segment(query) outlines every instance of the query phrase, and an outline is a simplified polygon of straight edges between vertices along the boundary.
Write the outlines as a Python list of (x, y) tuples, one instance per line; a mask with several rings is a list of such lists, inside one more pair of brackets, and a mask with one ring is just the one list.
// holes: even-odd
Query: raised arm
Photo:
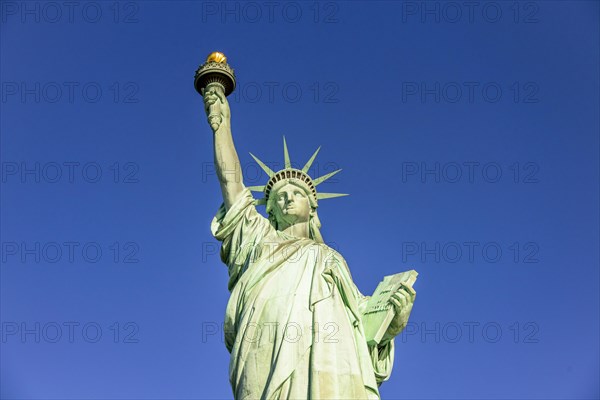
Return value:
[[(238, 156), (233, 141), (231, 130), (230, 110), (229, 105), (220, 85), (209, 84), (203, 92), (205, 111), (209, 119), (208, 121), (214, 134), (214, 160), (216, 172), (220, 183), (223, 199), (226, 209), (229, 209), (241, 195), (244, 189), (242, 171)], [(214, 116), (215, 111), (219, 114)]]

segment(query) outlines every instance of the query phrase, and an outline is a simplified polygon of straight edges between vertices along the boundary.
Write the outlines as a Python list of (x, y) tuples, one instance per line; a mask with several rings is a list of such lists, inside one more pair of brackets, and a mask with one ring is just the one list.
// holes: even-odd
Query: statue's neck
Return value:
[(279, 226), (279, 230), (284, 233), (291, 236), (303, 238), (310, 238), (309, 222), (299, 222), (291, 225), (283, 226)]

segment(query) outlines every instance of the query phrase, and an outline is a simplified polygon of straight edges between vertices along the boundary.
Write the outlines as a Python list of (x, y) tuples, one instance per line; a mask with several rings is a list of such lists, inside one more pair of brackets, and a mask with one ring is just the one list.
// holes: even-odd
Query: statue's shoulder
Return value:
[(323, 258), (328, 261), (333, 262), (345, 263), (344, 257), (333, 247), (325, 243), (313, 242), (315, 247), (319, 249)]

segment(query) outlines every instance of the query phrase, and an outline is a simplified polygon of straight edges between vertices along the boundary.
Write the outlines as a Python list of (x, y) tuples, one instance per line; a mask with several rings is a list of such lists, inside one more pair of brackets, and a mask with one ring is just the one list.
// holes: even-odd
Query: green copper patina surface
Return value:
[[(221, 258), (228, 268), (230, 297), (225, 318), (225, 341), (231, 356), (229, 375), (235, 399), (379, 399), (379, 384), (389, 378), (394, 362), (394, 338), (406, 326), (416, 294), (412, 286), (417, 273), (411, 273), (412, 280), (397, 283), (393, 290), (383, 286), (375, 292), (388, 295), (370, 302), (368, 296), (363, 296), (353, 282), (350, 271), (343, 257), (323, 242), (317, 210), (317, 200), (341, 196), (333, 193), (318, 193), (315, 187), (334, 173), (312, 180), (307, 171), (317, 155), (318, 150), (301, 170), (292, 168), (287, 147), (284, 140), (285, 170), (274, 172), (255, 157), (270, 178), (265, 186), (246, 188), (243, 183), (241, 168), (232, 137), (230, 111), (225, 92), (230, 82), (221, 83), (213, 81), (195, 85), (204, 98), (205, 109), (214, 137), (214, 159), (224, 201), (211, 224), (212, 234), (222, 243)], [(220, 53), (213, 53), (207, 61), (226, 63), (226, 58)], [(266, 205), (268, 219), (257, 212), (256, 205)], [(379, 337), (366, 339), (365, 331), (379, 331)], [(263, 192), (264, 198), (255, 200), (250, 190)], [(372, 316), (380, 310), (387, 319)], [(383, 324), (376, 327), (363, 324)]]

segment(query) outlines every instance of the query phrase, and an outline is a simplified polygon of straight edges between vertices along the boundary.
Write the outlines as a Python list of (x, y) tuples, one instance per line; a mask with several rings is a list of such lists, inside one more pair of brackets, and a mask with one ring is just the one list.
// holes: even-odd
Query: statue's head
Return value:
[(276, 190), (271, 192), (270, 200), (267, 205), (267, 213), (272, 214), (279, 226), (286, 225), (292, 225), (299, 222), (308, 222), (312, 213), (316, 210), (316, 206), (311, 205), (309, 194), (302, 185), (291, 183), (284, 183), (281, 187)]
[(286, 179), (279, 182), (271, 189), (266, 206), (267, 213), (277, 222), (279, 226), (293, 224), (297, 222), (307, 222), (312, 211), (316, 209), (316, 202), (312, 201), (312, 197), (307, 187), (294, 179)]
[(309, 237), (318, 242), (323, 242), (319, 229), (321, 225), (317, 213), (317, 203), (310, 189), (304, 182), (294, 179), (290, 179), (276, 183), (271, 190), (266, 206), (266, 210), (269, 216), (270, 223), (277, 229), (299, 223), (309, 223)]
[(287, 146), (284, 137), (284, 148), (285, 168), (277, 172), (273, 171), (255, 156), (251, 154), (264, 171), (269, 175), (269, 180), (266, 185), (250, 187), (251, 190), (264, 192), (264, 197), (256, 201), (257, 205), (264, 204), (272, 225), (277, 229), (303, 222), (309, 222), (309, 237), (318, 242), (323, 242), (319, 229), (321, 225), (317, 213), (317, 200), (331, 198), (347, 195), (336, 193), (317, 193), (315, 187), (341, 170), (337, 170), (313, 180), (307, 173), (320, 148), (312, 156), (302, 169), (292, 168), (288, 153)]

